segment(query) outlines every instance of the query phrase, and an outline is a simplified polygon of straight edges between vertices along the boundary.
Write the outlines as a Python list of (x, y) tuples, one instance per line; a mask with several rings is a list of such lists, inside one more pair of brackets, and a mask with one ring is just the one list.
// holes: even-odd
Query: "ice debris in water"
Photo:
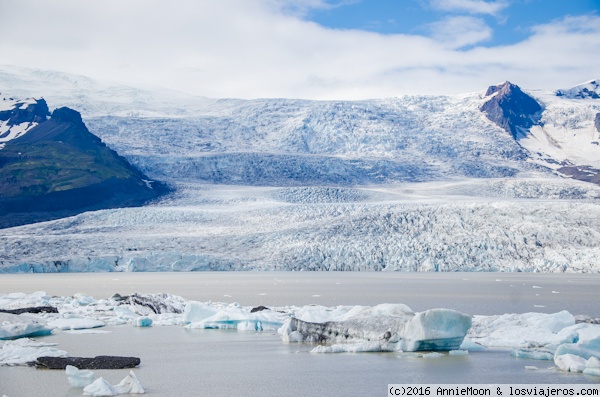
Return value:
[(74, 388), (84, 388), (94, 382), (94, 372), (90, 370), (81, 370), (74, 366), (67, 365), (65, 369), (68, 379), (70, 385)]
[(115, 396), (123, 394), (143, 394), (146, 392), (134, 373), (130, 371), (129, 375), (116, 385), (112, 385), (102, 377), (99, 378), (95, 381), (87, 386), (83, 390), (83, 395), (88, 396)]
[(453, 350), (458, 349), (471, 325), (471, 317), (450, 309), (433, 309), (418, 313), (414, 313), (405, 305), (384, 304), (373, 307), (356, 307), (337, 321), (311, 322), (293, 317), (287, 321), (278, 331), (283, 341), (288, 342), (311, 342), (316, 343), (355, 342), (346, 346), (336, 344), (329, 346), (315, 348), (312, 352), (373, 351), (388, 351)]

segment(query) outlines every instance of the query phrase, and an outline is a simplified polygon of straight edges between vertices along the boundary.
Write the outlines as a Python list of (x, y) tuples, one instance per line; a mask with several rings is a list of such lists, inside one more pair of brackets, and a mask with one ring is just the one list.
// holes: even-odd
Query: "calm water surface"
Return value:
[[(311, 345), (285, 344), (272, 331), (263, 333), (210, 330), (190, 330), (180, 327), (155, 327), (144, 329), (122, 326), (105, 328), (109, 334), (79, 334), (57, 333), (42, 340), (55, 343), (71, 355), (88, 356), (107, 354), (140, 356), (142, 363), (135, 371), (149, 395), (164, 396), (385, 396), (387, 383), (600, 383), (600, 378), (557, 371), (549, 361), (514, 359), (504, 350), (473, 351), (467, 356), (444, 356), (440, 358), (423, 358), (393, 353), (333, 354), (310, 354)], [(600, 277), (595, 275), (501, 274), (454, 273), (450, 274), (376, 273), (212, 273), (137, 273), (0, 275), (0, 293), (45, 291), (57, 295), (70, 295), (78, 291), (101, 299), (117, 292), (124, 294), (135, 292), (167, 292), (202, 301), (239, 302), (243, 305), (269, 305), (273, 306), (319, 304), (330, 306), (344, 304), (404, 303), (417, 311), (437, 307), (451, 308), (471, 314), (491, 314), (535, 312), (554, 312), (565, 309), (574, 314), (585, 314), (600, 317), (598, 298)], [(81, 396), (81, 389), (70, 389), (63, 371), (48, 371), (19, 367), (0, 367), (0, 393), (10, 397), (51, 396)], [(127, 370), (94, 371), (114, 384), (126, 376)], [(538, 370), (526, 370), (524, 366), (536, 366)]]

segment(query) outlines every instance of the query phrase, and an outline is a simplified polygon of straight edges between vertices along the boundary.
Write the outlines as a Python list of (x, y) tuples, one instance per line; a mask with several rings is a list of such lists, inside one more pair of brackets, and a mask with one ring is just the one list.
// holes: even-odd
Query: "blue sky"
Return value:
[(3, 64), (46, 70), (56, 70), (136, 86), (169, 88), (200, 96), (249, 98), (274, 97), (317, 99), (365, 99), (417, 94), (452, 94), (483, 91), (490, 85), (510, 81), (527, 89), (557, 90), (600, 77), (600, 0), (218, 0), (112, 0), (92, 1), (70, 0), (0, 0), (0, 45)]
[(492, 13), (483, 11), (477, 12), (474, 5), (481, 2), (442, 0), (438, 2), (425, 0), (339, 0), (329, 2), (331, 8), (314, 8), (304, 15), (304, 18), (330, 28), (339, 29), (353, 29), (370, 31), (385, 34), (432, 35), (432, 26), (448, 17), (467, 16), (479, 18), (493, 30), (490, 38), (482, 41), (479, 45), (490, 47), (518, 43), (532, 34), (531, 27), (563, 18), (568, 15), (597, 15), (600, 10), (600, 0), (522, 0), (486, 1), (491, 5), (496, 3), (498, 10)]

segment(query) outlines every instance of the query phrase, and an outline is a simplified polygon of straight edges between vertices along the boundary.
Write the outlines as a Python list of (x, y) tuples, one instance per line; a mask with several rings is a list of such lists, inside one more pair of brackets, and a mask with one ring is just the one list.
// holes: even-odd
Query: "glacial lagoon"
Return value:
[[(143, 363), (134, 371), (150, 395), (164, 396), (203, 395), (226, 396), (324, 395), (357, 396), (385, 395), (388, 383), (587, 383), (600, 384), (600, 378), (555, 370), (553, 362), (512, 358), (508, 349), (490, 349), (470, 352), (463, 356), (423, 357), (408, 353), (365, 353), (311, 354), (312, 344), (283, 343), (276, 332), (189, 329), (178, 326), (155, 326), (148, 328), (125, 326), (101, 327), (102, 333), (81, 333), (59, 332), (39, 339), (51, 343), (72, 355), (89, 356), (110, 354), (139, 356)], [(442, 307), (477, 315), (536, 312), (549, 313), (567, 310), (573, 314), (600, 318), (600, 306), (597, 302), (600, 275), (582, 274), (488, 273), (323, 273), (293, 272), (200, 272), (194, 273), (17, 274), (0, 276), (0, 293), (45, 291), (49, 294), (64, 296), (81, 293), (104, 299), (114, 294), (169, 292), (191, 300), (221, 302), (238, 302), (245, 306), (325, 305), (375, 305), (381, 303), (404, 303), (416, 311)], [(26, 367), (0, 367), (0, 393), (10, 397), (29, 396), (81, 396), (81, 389), (70, 389), (64, 371), (38, 370)], [(127, 375), (127, 370), (94, 371), (115, 385)]]

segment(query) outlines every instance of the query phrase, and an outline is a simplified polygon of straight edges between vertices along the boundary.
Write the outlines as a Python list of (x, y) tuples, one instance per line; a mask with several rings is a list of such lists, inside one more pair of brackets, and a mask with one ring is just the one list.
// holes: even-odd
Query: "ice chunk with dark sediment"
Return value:
[(353, 351), (421, 351), (441, 350), (446, 351), (458, 349), (471, 325), (471, 317), (462, 313), (448, 309), (433, 309), (418, 313), (414, 313), (406, 305), (393, 305), (387, 304), (361, 309), (351, 316), (340, 321), (310, 322), (295, 318), (289, 320), (278, 330), (283, 341), (292, 342), (332, 343), (349, 342), (377, 342), (376, 350), (360, 349)]

